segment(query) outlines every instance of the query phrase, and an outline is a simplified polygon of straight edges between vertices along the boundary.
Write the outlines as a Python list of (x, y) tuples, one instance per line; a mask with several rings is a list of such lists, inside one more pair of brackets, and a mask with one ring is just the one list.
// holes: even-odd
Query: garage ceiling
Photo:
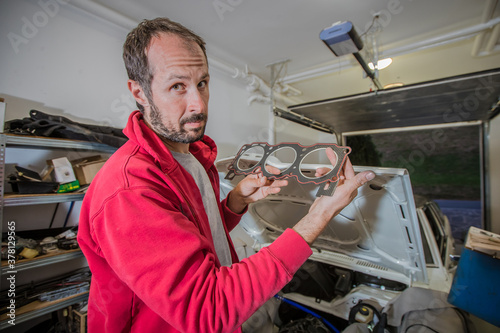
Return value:
[[(119, 16), (115, 21), (127, 31), (139, 21), (160, 16), (165, 16), (182, 23), (199, 34), (206, 40), (209, 58), (223, 64), (225, 68), (235, 68), (258, 76), (266, 82), (270, 82), (270, 64), (288, 59), (278, 81), (286, 106), (371, 91), (373, 87), (369, 79), (364, 78), (361, 68), (352, 56), (337, 57), (319, 40), (319, 32), (337, 21), (351, 21), (360, 35), (367, 32), (366, 36), (376, 36), (376, 48), (365, 39), (365, 51), (377, 51), (380, 58), (393, 57), (393, 64), (379, 73), (379, 78), (382, 85), (398, 82), (407, 85), (500, 67), (500, 46), (498, 42), (500, 31), (500, 7), (497, 0), (348, 0), (188, 0), (76, 0), (69, 3), (81, 8), (94, 8), (93, 13), (99, 15), (110, 12), (114, 15), (102, 15), (106, 19)], [(375, 14), (379, 19), (374, 21)]]

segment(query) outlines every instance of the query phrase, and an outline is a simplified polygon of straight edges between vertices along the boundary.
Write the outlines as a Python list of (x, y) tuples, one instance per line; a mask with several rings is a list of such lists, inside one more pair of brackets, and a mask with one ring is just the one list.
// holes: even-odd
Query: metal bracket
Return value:
[[(237, 175), (261, 174), (271, 180), (277, 180), (290, 177), (295, 177), (300, 184), (314, 183), (318, 185), (323, 184), (317, 191), (316, 196), (319, 197), (323, 195), (332, 196), (338, 183), (340, 173), (349, 153), (351, 152), (351, 147), (339, 146), (335, 144), (321, 143), (309, 146), (303, 146), (297, 143), (283, 143), (276, 145), (270, 145), (265, 142), (255, 142), (243, 146), (228, 167), (228, 172), (225, 178), (231, 180)], [(327, 148), (331, 148), (335, 153), (337, 157), (336, 165), (334, 165), (332, 170), (320, 177), (314, 177), (308, 176), (301, 170), (301, 166), (305, 159), (312, 153)], [(284, 149), (293, 151), (295, 156), (294, 161), (290, 163), (277, 163), (274, 155), (279, 151)], [(270, 173), (266, 168), (267, 165), (277, 167), (281, 170), (279, 174)], [(257, 151), (257, 153), (251, 153), (251, 151)]]

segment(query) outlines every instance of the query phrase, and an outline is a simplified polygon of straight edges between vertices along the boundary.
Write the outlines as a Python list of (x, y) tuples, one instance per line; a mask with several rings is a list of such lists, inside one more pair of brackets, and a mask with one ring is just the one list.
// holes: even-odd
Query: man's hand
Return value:
[[(337, 156), (333, 150), (334, 149), (328, 148), (326, 150), (326, 154), (329, 160), (333, 167), (335, 167), (337, 163)], [(318, 168), (315, 173), (315, 177), (319, 178), (325, 175), (334, 169), (327, 167), (320, 167), (322, 168)]]
[[(343, 166), (335, 192), (332, 196), (322, 196), (316, 199), (310, 208), (309, 213), (296, 224), (293, 229), (302, 236), (307, 243), (311, 245), (326, 227), (331, 219), (335, 216), (355, 198), (357, 194), (357, 189), (364, 184), (375, 177), (375, 174), (371, 171), (362, 172), (356, 175), (349, 159), (347, 158)], [(336, 165), (336, 156), (331, 148), (327, 148), (327, 155), (333, 166)], [(317, 170), (316, 176), (329, 172), (327, 170)]]
[[(289, 182), (286, 180), (269, 180), (261, 174), (255, 174), (249, 175), (239, 182), (237, 186), (229, 193), (227, 203), (230, 210), (236, 213), (241, 213), (246, 207), (250, 203), (257, 201), (266, 197), (270, 194), (275, 194), (281, 191), (281, 187), (286, 186)], [(266, 166), (267, 171), (272, 174), (280, 174), (280, 170), (271, 166)]]

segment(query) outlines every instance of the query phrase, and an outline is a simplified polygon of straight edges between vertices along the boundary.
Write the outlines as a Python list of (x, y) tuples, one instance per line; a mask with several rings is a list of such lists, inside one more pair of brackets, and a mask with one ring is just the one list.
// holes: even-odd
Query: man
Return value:
[(286, 181), (271, 181), (256, 175), (247, 177), (220, 203), (218, 174), (214, 166), (217, 146), (204, 133), (209, 95), (209, 75), (204, 43), (200, 38), (179, 24), (162, 18), (143, 22), (128, 35), (124, 47), (124, 58), (129, 77), (128, 86), (141, 111), (132, 112), (124, 132), (130, 139), (106, 163), (92, 183), (82, 205), (78, 240), (93, 273), (88, 310), (89, 332), (239, 332), (241, 324), (287, 283), (312, 252), (309, 246), (323, 230), (330, 219), (354, 198), (358, 187), (374, 176), (372, 172), (355, 175), (349, 162), (334, 196), (316, 199), (308, 214), (292, 229), (287, 230), (271, 245), (239, 263), (228, 232), (237, 225), (248, 204), (279, 191)]

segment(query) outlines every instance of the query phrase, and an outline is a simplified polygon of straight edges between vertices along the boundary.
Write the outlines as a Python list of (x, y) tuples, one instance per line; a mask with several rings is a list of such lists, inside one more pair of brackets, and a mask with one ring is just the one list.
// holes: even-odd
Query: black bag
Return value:
[(75, 122), (65, 117), (61, 116), (50, 115), (37, 110), (30, 110), (30, 117), (12, 120), (5, 123), (5, 132), (14, 134), (61, 138), (94, 142), (106, 144), (110, 146), (118, 148), (127, 141), (127, 137), (123, 134), (122, 129), (104, 126), (85, 124)]

